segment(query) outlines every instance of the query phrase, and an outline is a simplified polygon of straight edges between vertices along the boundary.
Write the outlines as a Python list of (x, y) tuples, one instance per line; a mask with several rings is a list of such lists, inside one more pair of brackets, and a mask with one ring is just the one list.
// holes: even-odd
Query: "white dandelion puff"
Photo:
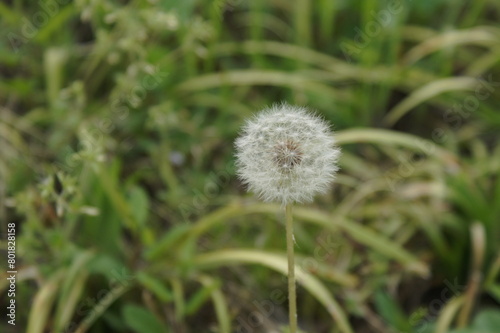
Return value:
[(323, 120), (303, 107), (291, 106), (287, 104), (280, 104), (264, 110), (251, 119), (247, 121), (243, 128), (241, 136), (236, 140), (238, 176), (248, 186), (249, 190), (255, 193), (265, 201), (277, 201), (285, 205), (296, 202), (310, 202), (316, 194), (323, 193), (327, 191), (338, 169), (337, 162), (341, 151), (336, 145), (328, 124)]

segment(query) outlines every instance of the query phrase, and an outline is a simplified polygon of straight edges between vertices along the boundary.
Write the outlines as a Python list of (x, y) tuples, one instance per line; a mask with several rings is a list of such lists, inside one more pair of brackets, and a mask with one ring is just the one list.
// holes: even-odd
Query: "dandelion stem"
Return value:
[(290, 333), (296, 333), (297, 329), (296, 297), (295, 267), (294, 260), (294, 250), (293, 227), (292, 204), (287, 204), (286, 207), (285, 218), (286, 216), (286, 232), (287, 244), (288, 266), (288, 289), (289, 309), (289, 313)]

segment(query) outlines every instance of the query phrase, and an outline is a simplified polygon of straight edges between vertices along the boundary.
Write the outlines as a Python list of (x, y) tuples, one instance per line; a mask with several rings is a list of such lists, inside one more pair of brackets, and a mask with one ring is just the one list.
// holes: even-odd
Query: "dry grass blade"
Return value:
[(405, 133), (382, 129), (376, 129), (354, 128), (356, 129), (345, 130), (336, 132), (335, 137), (339, 145), (358, 143), (363, 142), (375, 144), (380, 144), (405, 147), (413, 151), (436, 157), (444, 162), (447, 166), (456, 168), (458, 165), (458, 158), (452, 153), (435, 144), (435, 143), (429, 140), (421, 138), (417, 136)]
[(31, 307), (26, 333), (40, 333), (44, 332), (54, 301), (65, 273), (65, 270), (60, 270), (49, 279), (47, 281), (36, 294)]
[(466, 75), (475, 77), (492, 70), (492, 68), (500, 62), (500, 47), (492, 48), (491, 52), (485, 54), (477, 58), (472, 62), (468, 66), (465, 72)]
[[(287, 276), (287, 260), (286, 256), (279, 255), (266, 252), (249, 249), (231, 249), (207, 253), (195, 257), (194, 262), (198, 265), (203, 266), (239, 264), (246, 263), (260, 264), (275, 270)], [(296, 273), (297, 281), (315, 297), (326, 309), (337, 323), (341, 332), (348, 333), (352, 333), (353, 331), (348, 321), (345, 313), (339, 305), (331, 295), (328, 289), (317, 279), (313, 276), (296, 267)]]
[[(216, 288), (211, 291), (211, 295), (212, 301), (214, 305), (216, 314), (219, 324), (219, 333), (231, 333), (231, 317), (228, 306), (227, 302), (220, 288)], [(210, 277), (205, 275), (201, 275), (199, 279), (204, 286), (213, 285), (215, 281)]]
[(413, 108), (417, 106), (423, 102), (443, 93), (451, 91), (468, 90), (473, 91), (478, 84), (476, 79), (467, 77), (461, 78), (447, 78), (431, 82), (412, 93), (392, 108), (387, 114), (383, 122), (388, 126), (392, 126)]
[(397, 244), (384, 236), (364, 226), (347, 219), (328, 215), (312, 209), (299, 208), (295, 210), (296, 217), (300, 220), (308, 221), (319, 225), (331, 230), (338, 228), (344, 231), (357, 241), (368, 246), (390, 258), (394, 259), (403, 265), (410, 271), (414, 272), (424, 277), (428, 277), (429, 271), (428, 265), (421, 261)]
[(458, 311), (466, 299), (462, 296), (452, 298), (450, 301), (449, 301), (441, 312), (436, 325), (435, 333), (444, 333), (448, 332), (451, 324)]
[(463, 44), (472, 44), (486, 46), (491, 46), (498, 45), (498, 37), (489, 30), (481, 28), (474, 28), (467, 30), (446, 32), (442, 34), (429, 39), (409, 50), (402, 62), (406, 66), (412, 65), (424, 57), (434, 52), (445, 48)]
[[(298, 208), (294, 211), (294, 215), (300, 220), (318, 225), (325, 228), (336, 232), (340, 229), (349, 234), (352, 238), (382, 254), (399, 262), (410, 270), (415, 272), (422, 276), (426, 276), (429, 274), (427, 265), (420, 261), (414, 256), (397, 244), (376, 232), (362, 225), (355, 223), (344, 218), (337, 218), (313, 209)], [(280, 206), (271, 204), (258, 204), (244, 205), (236, 202), (218, 210), (202, 219), (194, 225), (190, 236), (197, 237), (210, 228), (218, 224), (225, 223), (229, 218), (239, 216), (258, 213), (273, 214), (280, 211)]]
[(177, 86), (178, 91), (183, 92), (187, 92), (196, 91), (225, 86), (241, 86), (260, 85), (286, 87), (305, 90), (310, 92), (322, 94), (326, 96), (335, 96), (341, 99), (342, 95), (336, 90), (327, 85), (300, 74), (271, 70), (235, 70), (229, 72), (201, 75), (195, 78), (185, 81)]
[(131, 287), (130, 284), (121, 284), (108, 291), (106, 295), (92, 308), (74, 332), (77, 333), (82, 333), (86, 332), (101, 315), (107, 310), (110, 305), (124, 294)]
[(84, 288), (85, 282), (87, 281), (88, 273), (85, 266), (92, 257), (94, 255), (90, 252), (82, 252), (74, 260), (66, 275), (59, 298), (57, 309), (55, 315), (55, 328), (57, 332), (63, 331), (65, 326), (67, 326), (71, 318), (75, 311), (75, 308)]

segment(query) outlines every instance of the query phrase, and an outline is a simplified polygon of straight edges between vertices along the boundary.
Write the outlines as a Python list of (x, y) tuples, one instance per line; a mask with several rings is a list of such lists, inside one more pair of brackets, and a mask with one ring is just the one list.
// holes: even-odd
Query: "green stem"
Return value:
[(288, 283), (289, 313), (290, 333), (296, 333), (297, 329), (297, 322), (296, 299), (296, 288), (295, 275), (294, 252), (293, 223), (292, 210), (292, 204), (286, 204), (286, 230), (287, 244), (288, 266)]

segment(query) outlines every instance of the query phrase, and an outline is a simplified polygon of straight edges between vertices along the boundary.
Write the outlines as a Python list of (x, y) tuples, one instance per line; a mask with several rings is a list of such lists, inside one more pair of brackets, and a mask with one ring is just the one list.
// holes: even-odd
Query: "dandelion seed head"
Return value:
[(236, 141), (238, 176), (248, 186), (249, 190), (255, 193), (265, 201), (276, 201), (286, 204), (294, 202), (310, 202), (315, 195), (327, 191), (338, 169), (337, 162), (341, 151), (336, 145), (328, 124), (319, 117), (303, 108), (286, 104), (280, 104), (264, 110), (246, 122), (240, 136)]

